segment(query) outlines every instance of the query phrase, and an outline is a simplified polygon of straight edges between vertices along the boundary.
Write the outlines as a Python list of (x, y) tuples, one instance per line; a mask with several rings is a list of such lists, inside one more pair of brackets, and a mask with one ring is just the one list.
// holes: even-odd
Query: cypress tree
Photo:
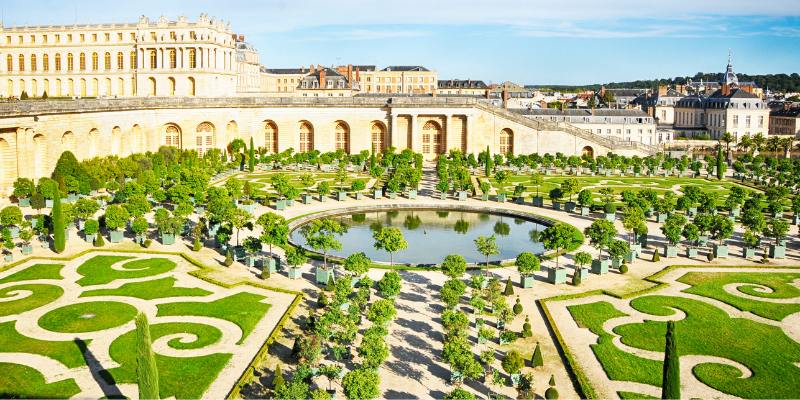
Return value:
[(716, 174), (718, 179), (721, 180), (724, 178), (725, 170), (726, 172), (726, 166), (721, 146), (719, 146), (716, 159)]
[(59, 191), (57, 191), (54, 197), (53, 202), (52, 216), (54, 233), (54, 251), (57, 253), (62, 253), (65, 248), (65, 227), (63, 219), (61, 201), (61, 195)]
[(252, 136), (250, 139), (250, 144), (248, 156), (249, 156), (248, 164), (249, 172), (253, 172), (255, 168), (255, 159), (254, 142)]
[(158, 373), (154, 353), (152, 352), (150, 330), (147, 318), (143, 313), (139, 313), (136, 318), (135, 323), (136, 327), (137, 353), (137, 379), (140, 399), (159, 399), (159, 390)]
[(493, 160), (491, 154), (489, 150), (489, 146), (487, 145), (486, 151), (485, 170), (485, 174), (487, 177), (491, 176), (491, 172), (493, 168)]
[(543, 366), (543, 359), (541, 351), (539, 342), (537, 342), (536, 346), (531, 359), (531, 367), (535, 368), (536, 367)]
[(272, 388), (275, 392), (276, 391), (285, 384), (285, 381), (282, 373), (280, 364), (278, 364), (274, 372), (274, 377), (272, 381)]
[(677, 341), (674, 321), (668, 321), (667, 325), (665, 349), (665, 355), (663, 367), (662, 382), (662, 399), (681, 399), (680, 388), (680, 374), (679, 355), (677, 349)]

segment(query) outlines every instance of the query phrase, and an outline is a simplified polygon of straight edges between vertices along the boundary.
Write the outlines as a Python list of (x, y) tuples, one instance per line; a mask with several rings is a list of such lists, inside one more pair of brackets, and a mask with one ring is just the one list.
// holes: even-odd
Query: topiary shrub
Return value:
[(517, 315), (518, 315), (523, 311), (523, 307), (518, 296), (517, 295), (516, 301), (512, 309), (514, 314)]
[(201, 250), (202, 246), (201, 242), (200, 242), (199, 238), (195, 238), (193, 243), (192, 250), (193, 251), (197, 252)]
[(574, 286), (578, 286), (581, 284), (582, 280), (579, 270), (576, 270), (573, 275), (572, 280), (573, 287)]
[(148, 248), (152, 245), (152, 241), (151, 239), (147, 239), (143, 241), (143, 247)]
[(224, 265), (227, 267), (231, 266), (233, 263), (233, 257), (231, 249), (228, 249), (226, 253), (226, 256), (224, 261), (223, 264)]
[(320, 290), (319, 293), (317, 303), (317, 307), (320, 308), (324, 308), (329, 305), (329, 300), (327, 295), (324, 291)]
[(511, 280), (510, 276), (507, 280), (506, 287), (505, 285), (504, 295), (507, 296), (513, 295), (514, 293), (513, 285), (511, 281)]
[(541, 351), (539, 342), (537, 342), (531, 360), (531, 367), (534, 368), (541, 366), (543, 366), (543, 359)]
[(658, 250), (656, 249), (653, 254), (652, 261), (653, 262), (659, 262), (660, 260), (660, 255)]
[(626, 274), (629, 270), (628, 264), (627, 263), (623, 263), (622, 265), (621, 263), (619, 270), (621, 274)]
[(526, 315), (525, 321), (523, 325), (522, 336), (526, 338), (532, 336), (532, 329), (531, 325), (529, 321), (529, 317), (527, 316)]
[(709, 252), (707, 255), (707, 260), (710, 262), (714, 260), (714, 257), (713, 252)]
[(559, 396), (557, 389), (554, 387), (549, 387), (545, 392), (545, 399), (550, 400), (557, 400)]
[(104, 240), (103, 235), (100, 234), (95, 237), (94, 244), (95, 247), (103, 247), (105, 244)]

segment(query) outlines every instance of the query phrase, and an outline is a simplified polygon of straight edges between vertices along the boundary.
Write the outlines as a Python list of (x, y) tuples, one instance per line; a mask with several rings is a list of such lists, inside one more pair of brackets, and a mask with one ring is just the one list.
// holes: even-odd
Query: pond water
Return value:
[[(394, 254), (394, 262), (406, 264), (438, 264), (449, 254), (460, 254), (470, 263), (485, 261), (485, 257), (476, 250), (474, 240), (479, 236), (495, 235), (500, 253), (490, 257), (490, 261), (515, 258), (518, 254), (524, 251), (540, 254), (544, 252), (543, 244), (535, 240), (537, 235), (531, 231), (541, 232), (546, 226), (524, 219), (482, 212), (434, 210), (405, 210), (379, 211), (349, 214), (329, 217), (340, 221), (348, 226), (347, 232), (338, 238), (342, 245), (342, 250), (328, 253), (342, 258), (357, 252), (364, 252), (371, 260), (389, 262), (390, 258), (388, 253), (374, 249), (373, 231), (386, 226), (400, 228), (408, 244), (408, 248)], [(291, 232), (291, 239), (294, 244), (306, 247), (306, 242), (301, 233), (302, 229), (298, 228)]]

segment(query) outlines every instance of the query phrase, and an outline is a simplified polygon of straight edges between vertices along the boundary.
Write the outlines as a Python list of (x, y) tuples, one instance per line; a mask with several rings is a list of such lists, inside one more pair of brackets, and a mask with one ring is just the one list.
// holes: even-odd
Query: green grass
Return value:
[(0, 284), (4, 283), (42, 279), (62, 279), (60, 270), (65, 266), (62, 264), (35, 264), (15, 273), (0, 279)]
[(569, 306), (568, 309), (572, 316), (579, 326), (584, 327), (599, 336), (597, 343), (591, 345), (592, 350), (610, 379), (615, 380), (639, 382), (657, 386), (661, 386), (661, 378), (662, 362), (639, 357), (621, 350), (613, 344), (611, 335), (603, 330), (602, 325), (609, 319), (628, 315), (621, 312), (608, 302), (597, 302), (588, 304)]
[[(155, 354), (156, 362), (159, 373), (159, 384), (160, 394), (162, 398), (174, 397), (179, 399), (200, 398), (230, 359), (231, 354), (219, 353), (197, 357), (171, 357)], [(188, 349), (201, 348), (218, 342), (222, 335), (218, 328), (206, 325), (193, 323), (163, 323), (150, 325), (152, 341), (164, 336), (179, 333), (191, 333), (199, 338), (194, 342), (182, 343), (178, 339), (169, 340), (169, 346), (178, 349)], [(137, 379), (136, 374), (135, 329), (119, 337), (110, 345), (110, 356), (121, 366), (107, 371), (116, 383), (136, 383)]]
[[(677, 297), (649, 295), (631, 300), (631, 306), (638, 311), (653, 315), (666, 316), (673, 315), (676, 308), (686, 313), (688, 317), (675, 323), (678, 337), (678, 350), (681, 355), (706, 355), (727, 358), (748, 367), (754, 374), (744, 380), (737, 369), (725, 365), (710, 363), (697, 365), (693, 370), (694, 375), (702, 382), (711, 387), (731, 395), (744, 398), (796, 398), (800, 390), (800, 380), (787, 377), (797, 376), (797, 366), (793, 364), (800, 359), (800, 345), (784, 334), (780, 328), (740, 318), (731, 318), (720, 309), (699, 301)], [(663, 352), (666, 322), (646, 321), (641, 323), (618, 326), (614, 331), (621, 336), (622, 342), (630, 346), (652, 351)], [(617, 369), (616, 363), (611, 367)]]
[(80, 389), (72, 378), (51, 383), (47, 383), (43, 375), (35, 369), (20, 364), (4, 363), (0, 363), (0, 398), (69, 398), (79, 393)]
[(119, 326), (133, 320), (138, 312), (136, 308), (125, 303), (109, 301), (92, 302), (72, 304), (48, 312), (39, 319), (38, 324), (43, 328), (54, 332), (71, 333), (89, 332), (103, 330)]
[(42, 355), (56, 360), (69, 368), (79, 367), (85, 363), (84, 358), (78, 346), (72, 341), (48, 341), (30, 338), (21, 334), (16, 330), (14, 321), (0, 323), (0, 352), (10, 353), (11, 352), (19, 352)]
[(61, 287), (48, 284), (20, 284), (0, 289), (0, 299), (11, 297), (13, 292), (24, 291), (29, 291), (32, 293), (24, 297), (16, 300), (0, 302), (0, 316), (4, 316), (13, 315), (32, 310), (50, 303), (62, 296), (64, 291)]
[(117, 279), (127, 279), (138, 278), (156, 275), (168, 272), (174, 269), (176, 265), (173, 261), (163, 258), (147, 258), (130, 261), (118, 266), (119, 270), (112, 268), (113, 265), (122, 261), (134, 258), (129, 256), (107, 256), (106, 255), (93, 257), (82, 264), (77, 271), (83, 277), (76, 282), (82, 286), (98, 285), (109, 283)]
[(711, 273), (689, 272), (678, 279), (678, 281), (693, 286), (683, 291), (687, 293), (696, 294), (721, 301), (743, 311), (747, 311), (765, 318), (779, 321), (789, 315), (800, 311), (800, 304), (776, 303), (755, 301), (730, 294), (723, 290), (724, 286), (731, 283), (754, 284), (766, 286), (772, 289), (773, 293), (763, 293), (754, 290), (756, 286), (740, 286), (738, 290), (747, 295), (772, 299), (783, 299), (800, 297), (800, 289), (790, 283), (800, 278), (800, 273), (730, 272)]
[(158, 305), (158, 316), (203, 316), (217, 318), (229, 321), (237, 325), (242, 330), (243, 335), (238, 344), (242, 343), (249, 335), (270, 307), (270, 305), (260, 302), (266, 298), (260, 295), (245, 292), (241, 292), (212, 302), (184, 302), (170, 303)]
[(134, 297), (148, 300), (171, 297), (196, 296), (205, 296), (211, 293), (211, 292), (198, 288), (175, 287), (176, 278), (172, 277), (157, 279), (140, 282), (133, 282), (121, 285), (118, 289), (99, 289), (83, 292), (80, 297), (103, 296), (123, 296)]

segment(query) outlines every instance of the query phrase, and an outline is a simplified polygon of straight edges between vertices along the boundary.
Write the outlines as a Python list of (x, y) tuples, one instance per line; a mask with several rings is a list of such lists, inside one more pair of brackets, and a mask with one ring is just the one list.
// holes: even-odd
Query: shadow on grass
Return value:
[(116, 385), (116, 381), (113, 378), (89, 349), (86, 342), (79, 338), (75, 338), (74, 342), (81, 352), (94, 380), (95, 380), (103, 392), (105, 398), (114, 399), (124, 399), (126, 398), (120, 391)]

